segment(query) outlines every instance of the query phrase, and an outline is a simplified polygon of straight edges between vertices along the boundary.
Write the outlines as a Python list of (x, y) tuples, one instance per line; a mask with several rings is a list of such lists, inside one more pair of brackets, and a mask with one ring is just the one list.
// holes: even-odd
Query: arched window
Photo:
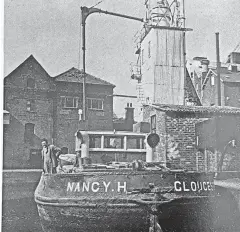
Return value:
[(30, 88), (35, 88), (35, 80), (32, 78), (28, 78), (27, 81), (27, 87)]

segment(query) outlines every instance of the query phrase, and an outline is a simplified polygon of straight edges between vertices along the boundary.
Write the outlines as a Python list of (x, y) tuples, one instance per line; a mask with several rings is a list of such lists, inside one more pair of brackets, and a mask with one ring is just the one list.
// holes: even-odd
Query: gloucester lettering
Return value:
[(96, 181), (97, 182), (68, 182), (67, 185), (67, 192), (91, 192), (96, 193), (100, 191), (103, 192), (127, 192), (127, 183), (125, 182), (113, 182), (115, 183), (110, 182), (106, 182), (104, 181), (100, 182)]
[(204, 181), (193, 181), (189, 183), (190, 182), (180, 181), (175, 181), (174, 184), (174, 190), (177, 192), (187, 192), (191, 191), (193, 192), (208, 191), (212, 191), (214, 190), (214, 186), (212, 182)]

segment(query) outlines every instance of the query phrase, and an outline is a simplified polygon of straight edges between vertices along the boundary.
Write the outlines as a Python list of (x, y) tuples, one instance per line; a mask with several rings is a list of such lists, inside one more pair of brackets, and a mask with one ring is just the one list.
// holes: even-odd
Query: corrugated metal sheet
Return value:
[(235, 114), (240, 115), (240, 108), (233, 107), (209, 106), (191, 106), (179, 105), (161, 104), (153, 104), (153, 107), (161, 111), (168, 112), (182, 112), (191, 113), (210, 114)]
[(157, 29), (156, 32), (157, 41), (156, 48), (157, 46), (156, 56), (156, 60), (154, 74), (154, 102), (158, 103), (173, 104), (184, 104), (184, 69), (183, 46), (183, 32), (175, 30), (165, 30)]

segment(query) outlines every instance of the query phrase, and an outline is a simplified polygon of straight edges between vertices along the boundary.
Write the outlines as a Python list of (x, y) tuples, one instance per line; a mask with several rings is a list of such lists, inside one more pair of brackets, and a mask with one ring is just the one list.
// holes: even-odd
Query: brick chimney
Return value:
[(126, 110), (125, 113), (125, 123), (127, 131), (133, 131), (134, 117), (134, 108), (132, 107), (132, 103), (127, 103), (127, 107), (124, 109)]

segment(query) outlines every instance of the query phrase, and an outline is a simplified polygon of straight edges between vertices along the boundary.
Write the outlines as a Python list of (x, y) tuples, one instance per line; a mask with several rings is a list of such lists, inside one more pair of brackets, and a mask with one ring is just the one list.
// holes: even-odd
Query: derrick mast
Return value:
[(171, 104), (184, 105), (184, 85), (186, 68), (185, 55), (185, 32), (190, 29), (185, 29), (184, 5), (184, 1), (150, 0), (145, 0), (146, 16), (142, 30), (135, 36), (137, 61), (132, 70), (132, 74), (131, 78), (138, 80), (138, 97), (142, 104), (150, 104), (154, 103), (165, 104)]

